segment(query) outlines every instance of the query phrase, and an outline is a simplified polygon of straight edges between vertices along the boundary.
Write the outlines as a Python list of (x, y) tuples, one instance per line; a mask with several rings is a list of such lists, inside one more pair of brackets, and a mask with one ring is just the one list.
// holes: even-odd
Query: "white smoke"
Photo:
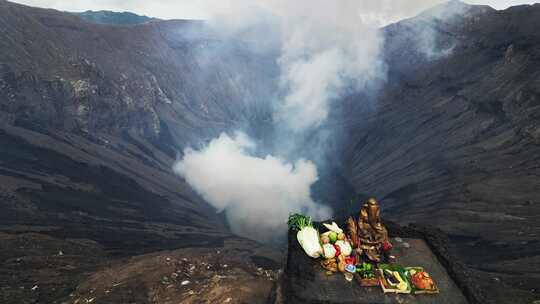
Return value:
[[(320, 132), (313, 137), (320, 137), (319, 144), (324, 145), (323, 141), (331, 135), (331, 131), (322, 128), (335, 102), (346, 93), (368, 89), (373, 84), (386, 78), (386, 66), (382, 59), (383, 38), (380, 26), (418, 9), (441, 1), (390, 1), (344, 0), (340, 1), (306, 0), (289, 1), (281, 0), (268, 1), (257, 2), (258, 7), (252, 8), (253, 4), (245, 1), (227, 1), (220, 5), (215, 17), (209, 23), (225, 37), (237, 36), (258, 38), (264, 47), (268, 47), (268, 42), (280, 52), (277, 59), (280, 70), (280, 88), (273, 105), (274, 122), (281, 127), (274, 146), (282, 148), (276, 154), (285, 155), (287, 159), (269, 155), (263, 158), (256, 156), (256, 144), (241, 132), (232, 137), (223, 134), (211, 141), (208, 146), (200, 150), (186, 149), (183, 158), (174, 167), (175, 172), (184, 177), (189, 184), (211, 204), (219, 210), (224, 210), (233, 232), (250, 238), (267, 241), (280, 236), (286, 228), (287, 216), (293, 212), (302, 212), (319, 219), (331, 216), (331, 210), (314, 202), (311, 196), (311, 187), (317, 180), (317, 169), (314, 163), (303, 158), (303, 147), (293, 147), (303, 141), (307, 133)], [(261, 27), (260, 22), (270, 23)]]
[(367, 0), (342, 0), (336, 1), (314, 0), (263, 0), (256, 3), (244, 0), (216, 2), (212, 1), (202, 2), (210, 13), (210, 22), (217, 31), (230, 36), (258, 26), (263, 22), (272, 23), (270, 27), (262, 27), (266, 29), (273, 28), (275, 33), (267, 31), (259, 33), (260, 38), (273, 40), (277, 32), (280, 36), (279, 46), (281, 54), (278, 60), (281, 71), (281, 97), (275, 106), (274, 119), (288, 127), (288, 132), (300, 133), (319, 126), (327, 119), (333, 100), (339, 99), (345, 88), (353, 88), (359, 92), (375, 81), (383, 80), (386, 75), (386, 67), (380, 56), (384, 41), (382, 34), (379, 30), (381, 26), (415, 14), (420, 10), (442, 2), (442, 0), (418, 0), (414, 1), (394, 0), (371, 1)]
[[(413, 20), (406, 20), (401, 22), (408, 27), (410, 37), (403, 38), (428, 60), (436, 60), (451, 55), (456, 45), (457, 40), (443, 31), (442, 34), (438, 28), (442, 24), (450, 22), (460, 22), (457, 18), (466, 14), (470, 6), (458, 1), (451, 1), (442, 6), (437, 6), (425, 11)], [(445, 45), (437, 41), (442, 37), (446, 36)]]
[(376, 27), (360, 22), (354, 23), (344, 22), (345, 18), (338, 24), (329, 22), (321, 24), (321, 20), (306, 19), (287, 22), (288, 31), (284, 31), (284, 41), (279, 62), (282, 71), (281, 76), (281, 85), (286, 95), (276, 109), (276, 117), (278, 121), (284, 121), (295, 132), (300, 132), (318, 126), (325, 121), (328, 115), (332, 101), (338, 98), (345, 87), (349, 86), (361, 91), (372, 82), (385, 77), (385, 66), (379, 55), (383, 41)]
[(184, 177), (189, 184), (219, 211), (224, 211), (233, 232), (242, 236), (263, 241), (271, 241), (280, 238), (286, 229), (285, 222), (290, 212), (300, 212), (309, 214), (317, 218), (327, 218), (332, 215), (329, 208), (317, 204), (310, 198), (310, 187), (317, 179), (317, 169), (312, 162), (301, 159), (292, 164), (278, 158), (269, 155), (263, 158), (251, 155), (256, 151), (256, 144), (243, 133), (237, 132), (232, 138), (224, 133), (209, 143), (207, 147), (199, 151), (189, 149), (185, 149), (183, 159), (175, 164), (174, 171)]

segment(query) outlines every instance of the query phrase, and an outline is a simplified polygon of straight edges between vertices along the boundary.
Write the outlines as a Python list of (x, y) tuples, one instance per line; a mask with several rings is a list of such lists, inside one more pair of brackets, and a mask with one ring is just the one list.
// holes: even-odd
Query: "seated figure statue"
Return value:
[(386, 257), (389, 252), (391, 245), (388, 239), (388, 233), (386, 229), (382, 224), (380, 218), (380, 210), (378, 202), (374, 198), (370, 198), (361, 208), (358, 220), (356, 221), (351, 217), (347, 220), (349, 235), (357, 256), (357, 261), (363, 261), (375, 263), (379, 263)]

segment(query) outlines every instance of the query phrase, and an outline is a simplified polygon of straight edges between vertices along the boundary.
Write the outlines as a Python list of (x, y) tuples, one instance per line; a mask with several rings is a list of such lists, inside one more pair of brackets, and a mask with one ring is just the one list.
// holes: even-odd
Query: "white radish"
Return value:
[(297, 235), (297, 239), (299, 243), (307, 255), (313, 258), (317, 258), (321, 256), (323, 252), (322, 248), (320, 244), (318, 231), (312, 226), (311, 218), (298, 214), (294, 214), (289, 217), (288, 225), (292, 229), (298, 230)]
[(306, 226), (301, 230), (297, 233), (297, 238), (300, 244), (308, 256), (313, 258), (317, 258), (321, 256), (322, 252), (322, 248), (319, 241), (319, 236), (317, 230), (310, 226)]

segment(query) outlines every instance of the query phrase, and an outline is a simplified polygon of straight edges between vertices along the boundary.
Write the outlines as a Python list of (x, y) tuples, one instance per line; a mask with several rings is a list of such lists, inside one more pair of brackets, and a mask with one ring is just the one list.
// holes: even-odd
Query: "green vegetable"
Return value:
[(289, 217), (288, 221), (288, 225), (290, 229), (297, 231), (299, 231), (308, 226), (312, 226), (312, 222), (311, 217), (307, 217), (303, 215), (299, 214), (291, 214)]
[(374, 266), (370, 263), (363, 262), (362, 264), (357, 265), (357, 271), (362, 278), (366, 279), (370, 279), (375, 278), (375, 273), (373, 267)]
[(329, 238), (331, 243), (335, 243), (337, 240), (337, 233), (333, 231), (332, 230), (329, 234)]
[(307, 255), (313, 258), (317, 258), (321, 256), (323, 252), (323, 250), (320, 244), (318, 231), (313, 227), (312, 223), (311, 218), (300, 214), (293, 214), (289, 216), (288, 223), (290, 229), (298, 231), (297, 234), (297, 239), (301, 246), (303, 248)]
[(401, 274), (405, 274), (405, 270), (401, 265), (397, 264), (379, 264), (379, 269), (385, 270), (386, 269), (390, 270), (391, 271), (396, 271), (400, 273)]

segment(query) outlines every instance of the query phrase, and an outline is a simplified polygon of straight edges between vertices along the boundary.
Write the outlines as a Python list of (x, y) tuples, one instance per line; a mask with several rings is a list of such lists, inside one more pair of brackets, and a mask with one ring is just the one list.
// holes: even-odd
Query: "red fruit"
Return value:
[(392, 249), (392, 247), (393, 247), (391, 243), (387, 241), (386, 240), (383, 244), (383, 249), (384, 251), (388, 251)]

